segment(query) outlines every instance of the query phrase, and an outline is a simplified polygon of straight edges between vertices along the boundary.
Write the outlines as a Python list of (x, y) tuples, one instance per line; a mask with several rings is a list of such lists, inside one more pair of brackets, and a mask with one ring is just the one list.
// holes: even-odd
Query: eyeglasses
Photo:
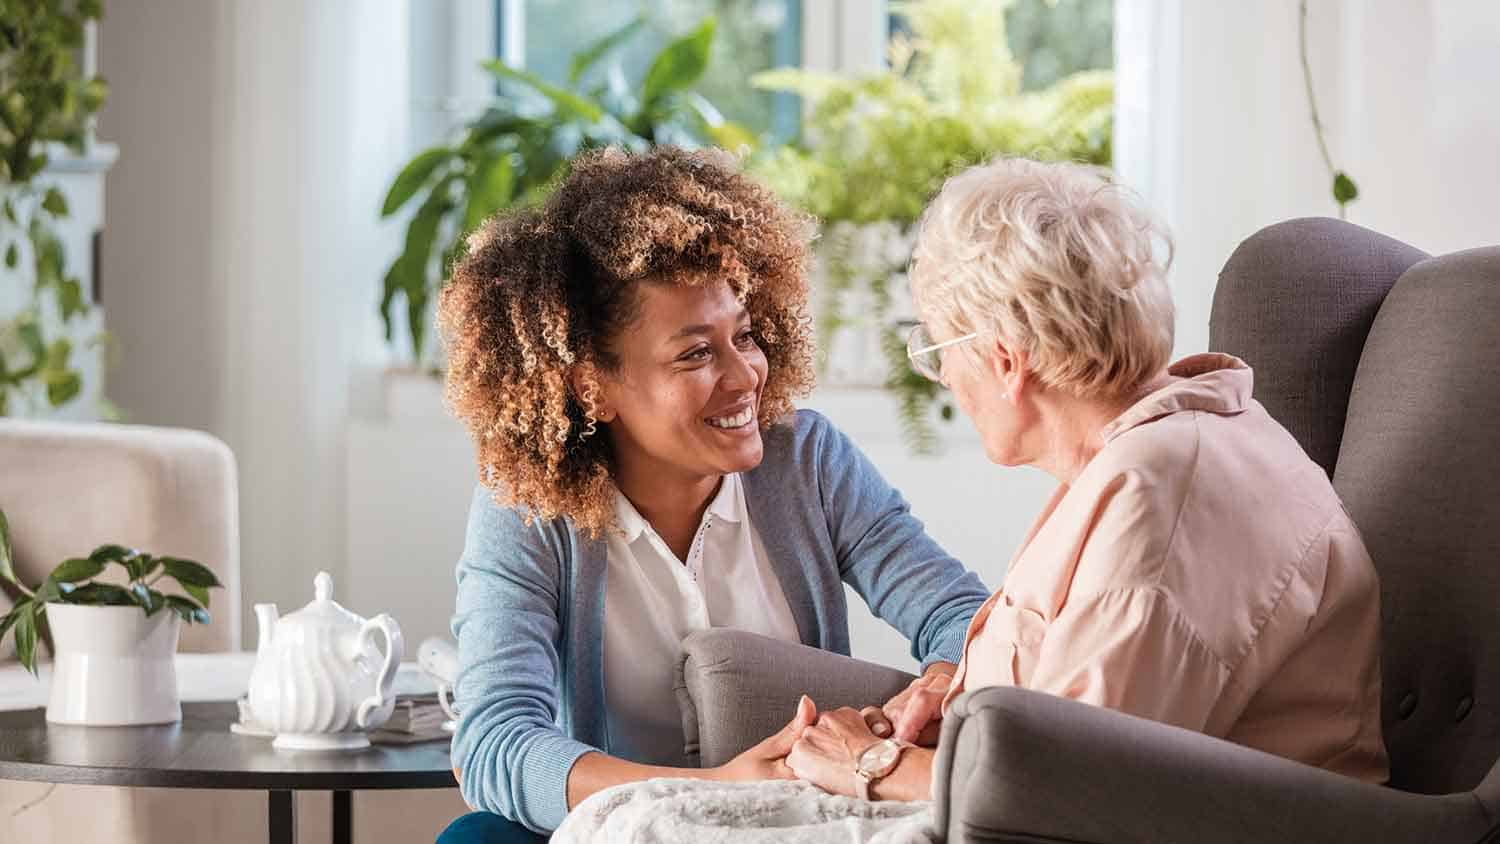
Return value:
[(930, 380), (941, 382), (942, 357), (933, 352), (977, 338), (980, 334), (973, 332), (941, 342), (934, 342), (926, 325), (918, 322), (908, 335), (907, 344), (908, 357), (914, 370)]

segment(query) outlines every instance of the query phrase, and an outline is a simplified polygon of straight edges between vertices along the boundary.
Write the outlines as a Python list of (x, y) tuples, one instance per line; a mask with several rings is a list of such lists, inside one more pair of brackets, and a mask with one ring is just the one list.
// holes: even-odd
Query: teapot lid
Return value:
[(344, 608), (332, 599), (333, 583), (331, 575), (325, 571), (319, 571), (314, 578), (314, 600), (300, 610), (289, 614), (280, 620), (279, 625), (285, 625), (289, 622), (295, 623), (303, 621), (322, 625), (332, 625), (356, 627), (364, 624), (364, 619)]

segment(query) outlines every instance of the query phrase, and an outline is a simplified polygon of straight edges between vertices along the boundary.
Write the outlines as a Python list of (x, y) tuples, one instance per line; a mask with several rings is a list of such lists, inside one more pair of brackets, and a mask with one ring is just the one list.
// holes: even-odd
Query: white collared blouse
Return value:
[(795, 620), (754, 525), (750, 521), (739, 474), (727, 474), (705, 512), (686, 559), (681, 561), (623, 494), (616, 493), (617, 532), (609, 532), (603, 639), (604, 690), (611, 750), (622, 757), (649, 764), (690, 766), (675, 689), (675, 672), (684, 636), (711, 627), (735, 628), (795, 643), (800, 641)]

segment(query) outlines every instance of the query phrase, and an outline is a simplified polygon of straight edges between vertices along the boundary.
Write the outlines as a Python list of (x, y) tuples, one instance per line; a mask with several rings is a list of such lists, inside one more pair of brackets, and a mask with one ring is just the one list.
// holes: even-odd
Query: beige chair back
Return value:
[[(84, 555), (102, 543), (117, 543), (152, 553), (195, 559), (213, 570), (226, 588), (212, 592), (212, 624), (183, 626), (181, 650), (188, 652), (234, 650), (240, 647), (240, 590), (236, 463), (227, 445), (208, 434), (189, 430), (106, 424), (88, 424), (0, 419), (0, 506), (8, 518), (19, 577), (33, 588), (56, 564), (69, 557)], [(0, 660), (14, 660), (11, 636), (0, 647)], [(0, 594), (0, 613), (11, 604), (10, 597)]]

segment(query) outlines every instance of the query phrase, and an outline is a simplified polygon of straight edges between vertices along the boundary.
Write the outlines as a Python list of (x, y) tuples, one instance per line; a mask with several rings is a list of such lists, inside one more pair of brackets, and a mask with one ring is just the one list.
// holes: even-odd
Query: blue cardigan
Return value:
[[(453, 624), (461, 664), (455, 694), (461, 716), (451, 748), (466, 802), (544, 832), (557, 828), (567, 813), (566, 782), (572, 765), (583, 753), (609, 749), (601, 657), (607, 542), (586, 538), (565, 517), (526, 525), (519, 511), (495, 505), (489, 490), (480, 485), (473, 497), (464, 552), (457, 568), (457, 604)], [(939, 660), (958, 662), (968, 622), (990, 592), (928, 536), (905, 502), (850, 440), (819, 414), (800, 410), (792, 422), (765, 430), (763, 463), (742, 475), (748, 510), (786, 596), (803, 643), (847, 655), (849, 648), (844, 582), (853, 587), (876, 615), (904, 633), (922, 665)]]

